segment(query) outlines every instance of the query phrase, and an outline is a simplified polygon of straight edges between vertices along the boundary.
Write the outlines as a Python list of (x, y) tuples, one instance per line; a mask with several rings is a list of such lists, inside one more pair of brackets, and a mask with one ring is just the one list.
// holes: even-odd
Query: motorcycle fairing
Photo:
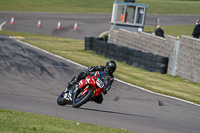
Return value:
[(95, 82), (94, 77), (96, 76), (89, 77), (91, 76), (87, 76), (86, 78), (81, 80), (80, 82), (79, 80), (79, 89), (89, 84), (94, 86), (95, 84)]

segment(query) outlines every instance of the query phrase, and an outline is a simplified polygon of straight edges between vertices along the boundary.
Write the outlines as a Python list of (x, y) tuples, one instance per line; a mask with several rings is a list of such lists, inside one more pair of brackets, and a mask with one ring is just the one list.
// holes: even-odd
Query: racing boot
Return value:
[(75, 77), (72, 77), (68, 83), (68, 85), (66, 87), (66, 91), (68, 91), (72, 89), (70, 88), (82, 79), (86, 78), (87, 74), (86, 72), (80, 72), (77, 77), (73, 76)]
[(77, 83), (77, 78), (73, 77), (75, 78), (72, 78), (68, 84), (66, 86), (66, 92), (72, 89), (70, 88)]

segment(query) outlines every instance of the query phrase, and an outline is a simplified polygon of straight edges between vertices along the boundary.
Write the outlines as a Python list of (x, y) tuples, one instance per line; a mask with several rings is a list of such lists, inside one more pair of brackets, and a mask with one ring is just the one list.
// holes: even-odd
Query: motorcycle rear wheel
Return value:
[(88, 90), (83, 96), (79, 96), (79, 95), (76, 97), (75, 98), (72, 105), (74, 108), (78, 108), (88, 101), (92, 96), (93, 95), (93, 91), (92, 90)]

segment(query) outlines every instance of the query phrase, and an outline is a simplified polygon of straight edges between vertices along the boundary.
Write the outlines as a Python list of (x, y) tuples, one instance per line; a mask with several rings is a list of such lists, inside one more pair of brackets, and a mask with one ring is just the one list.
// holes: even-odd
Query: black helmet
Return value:
[(110, 60), (106, 63), (105, 68), (106, 66), (106, 71), (107, 69), (109, 73), (114, 73), (114, 71), (115, 71), (117, 66), (115, 62), (116, 61)]

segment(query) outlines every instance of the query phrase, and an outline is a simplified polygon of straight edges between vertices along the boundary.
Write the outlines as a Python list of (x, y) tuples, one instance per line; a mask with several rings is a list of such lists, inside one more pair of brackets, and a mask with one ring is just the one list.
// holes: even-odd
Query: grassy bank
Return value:
[[(185, 35), (188, 36), (192, 36), (192, 33), (195, 25), (173, 25), (171, 26), (163, 26), (161, 27), (164, 31), (165, 34), (171, 35), (176, 37), (177, 36)], [(151, 32), (155, 32), (155, 27), (146, 27), (145, 26), (144, 31), (149, 32), (149, 31)]]
[[(113, 1), (115, 0), (84, 0), (86, 1), (80, 0), (19, 0), (0, 0), (0, 10), (3, 11), (15, 11), (36, 12), (62, 12), (83, 13), (111, 13), (112, 11)], [(147, 12), (149, 14), (200, 14), (199, 10), (200, 0), (190, 1), (192, 0), (140, 0), (136, 0), (136, 3), (140, 3), (149, 5), (149, 9), (148, 7)], [(122, 0), (117, 0), (120, 1), (124, 1)]]
[[(117, 62), (118, 66), (118, 67), (114, 75), (117, 78), (127, 82), (147, 89), (156, 92), (172, 96), (186, 100), (191, 101), (195, 103), (200, 104), (200, 84), (196, 84), (180, 78), (178, 77), (173, 77), (169, 75), (165, 75), (157, 73), (152, 73), (147, 71), (132, 67), (126, 64), (121, 62)], [(23, 40), (31, 44), (46, 50), (53, 53), (61, 56), (84, 65), (86, 66), (97, 65), (99, 64), (104, 65), (108, 59), (102, 56), (96, 55), (93, 54), (92, 51), (84, 51), (84, 47), (83, 43), (85, 43), (81, 40), (77, 40), (62, 38), (47, 36), (43, 36), (32, 34), (22, 33), (18, 33), (5, 31), (1, 31), (0, 34), (15, 35), (19, 35), (23, 36), (28, 40)], [(51, 41), (46, 41), (46, 40), (50, 40)], [(90, 58), (90, 60), (87, 59)]]
[(96, 125), (83, 123), (67, 120), (61, 119), (59, 118), (33, 114), (16, 111), (12, 111), (3, 109), (0, 108), (0, 132), (3, 133), (125, 133), (129, 132), (125, 130), (115, 129), (110, 128)]
[(200, 0), (136, 0), (137, 3), (143, 3), (149, 5), (149, 9), (148, 7), (147, 12), (149, 14), (189, 14), (193, 15), (196, 14), (200, 14), (200, 13), (196, 11), (198, 11), (200, 7)]

